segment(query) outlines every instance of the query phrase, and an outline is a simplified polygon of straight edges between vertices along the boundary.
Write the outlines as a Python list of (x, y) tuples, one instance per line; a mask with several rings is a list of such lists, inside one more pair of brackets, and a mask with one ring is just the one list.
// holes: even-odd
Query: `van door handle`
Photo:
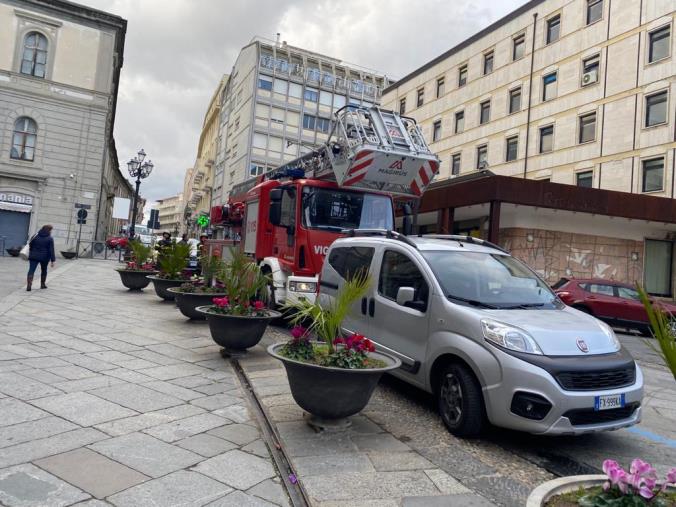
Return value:
[(367, 299), (365, 296), (361, 301), (361, 313), (364, 315), (368, 314), (367, 313)]
[(374, 316), (375, 306), (375, 301), (372, 297), (369, 302), (368, 312), (370, 317), (372, 317)]

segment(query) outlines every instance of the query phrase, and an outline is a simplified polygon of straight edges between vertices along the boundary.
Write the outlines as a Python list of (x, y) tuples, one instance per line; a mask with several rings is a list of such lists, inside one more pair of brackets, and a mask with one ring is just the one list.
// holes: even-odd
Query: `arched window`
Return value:
[(20, 160), (33, 161), (36, 141), (37, 126), (34, 120), (28, 117), (19, 117), (14, 124), (13, 140), (10, 154), (10, 158)]
[(45, 77), (47, 58), (48, 41), (44, 35), (38, 32), (29, 32), (25, 37), (20, 71), (21, 73), (43, 78)]

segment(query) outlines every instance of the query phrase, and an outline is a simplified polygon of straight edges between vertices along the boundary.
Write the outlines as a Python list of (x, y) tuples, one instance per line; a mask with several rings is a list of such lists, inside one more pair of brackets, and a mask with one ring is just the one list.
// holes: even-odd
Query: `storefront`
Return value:
[(33, 197), (27, 194), (0, 189), (0, 248), (6, 249), (13, 247), (21, 247), (27, 242), (29, 230), (31, 215), (33, 207)]

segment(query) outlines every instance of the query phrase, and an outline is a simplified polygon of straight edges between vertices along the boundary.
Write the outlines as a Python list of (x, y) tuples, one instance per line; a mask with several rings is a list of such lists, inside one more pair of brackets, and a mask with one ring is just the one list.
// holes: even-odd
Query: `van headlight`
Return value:
[(289, 281), (289, 290), (293, 292), (315, 293), (317, 288), (317, 282), (293, 281)]
[(539, 346), (533, 337), (521, 329), (499, 322), (487, 319), (482, 319), (481, 321), (484, 338), (489, 342), (495, 345), (518, 352), (541, 355), (543, 354)]
[(604, 322), (599, 320), (598, 322), (601, 328), (604, 333), (610, 340), (615, 347), (615, 351), (619, 351), (621, 347), (619, 340), (611, 327)]

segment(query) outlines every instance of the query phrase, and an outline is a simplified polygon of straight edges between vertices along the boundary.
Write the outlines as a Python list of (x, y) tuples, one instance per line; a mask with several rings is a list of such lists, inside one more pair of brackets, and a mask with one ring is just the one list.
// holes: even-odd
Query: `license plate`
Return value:
[(619, 394), (615, 395), (596, 396), (594, 403), (594, 410), (599, 411), (612, 409), (621, 408), (625, 406), (625, 394)]

